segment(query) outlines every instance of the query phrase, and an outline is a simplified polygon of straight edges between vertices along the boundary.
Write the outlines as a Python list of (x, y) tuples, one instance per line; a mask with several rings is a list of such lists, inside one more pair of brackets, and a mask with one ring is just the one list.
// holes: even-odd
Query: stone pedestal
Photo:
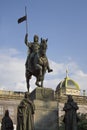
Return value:
[(51, 100), (49, 101), (54, 100), (54, 90), (53, 90), (50, 88), (44, 88), (38, 87), (32, 91), (30, 95), (32, 101), (33, 100), (35, 99), (40, 100)]
[(58, 102), (54, 101), (54, 91), (52, 89), (46, 88), (36, 88), (31, 94), (31, 98), (32, 98), (35, 105), (35, 109), (34, 122), (35, 130), (58, 130), (58, 108), (57, 103)]

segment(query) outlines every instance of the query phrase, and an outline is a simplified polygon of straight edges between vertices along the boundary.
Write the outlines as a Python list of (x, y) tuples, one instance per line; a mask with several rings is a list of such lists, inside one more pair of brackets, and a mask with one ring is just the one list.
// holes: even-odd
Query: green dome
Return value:
[(70, 88), (80, 90), (80, 88), (78, 84), (73, 80), (70, 78), (66, 76), (66, 78), (59, 83), (56, 88), (56, 91), (61, 88)]

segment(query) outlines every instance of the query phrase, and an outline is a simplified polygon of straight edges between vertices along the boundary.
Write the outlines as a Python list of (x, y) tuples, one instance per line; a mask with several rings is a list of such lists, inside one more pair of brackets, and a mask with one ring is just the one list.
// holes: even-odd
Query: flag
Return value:
[(18, 24), (26, 20), (27, 20), (27, 16), (26, 15), (18, 19)]

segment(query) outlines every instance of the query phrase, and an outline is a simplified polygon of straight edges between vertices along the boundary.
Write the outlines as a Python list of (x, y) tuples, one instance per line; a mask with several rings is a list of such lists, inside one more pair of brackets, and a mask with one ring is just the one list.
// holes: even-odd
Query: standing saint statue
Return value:
[(34, 106), (33, 102), (29, 99), (29, 93), (27, 92), (25, 92), (25, 94), (24, 98), (20, 103), (18, 107), (17, 114), (17, 130), (34, 130)]
[(1, 125), (1, 130), (13, 130), (14, 129), (13, 122), (9, 115), (9, 111), (7, 110), (6, 109), (4, 117), (2, 118)]
[(63, 109), (65, 112), (65, 113), (63, 121), (65, 124), (65, 130), (77, 130), (77, 126), (78, 120), (77, 113), (76, 112), (79, 108), (77, 105), (76, 101), (75, 103), (71, 95), (68, 95), (68, 97), (67, 104), (66, 102)]

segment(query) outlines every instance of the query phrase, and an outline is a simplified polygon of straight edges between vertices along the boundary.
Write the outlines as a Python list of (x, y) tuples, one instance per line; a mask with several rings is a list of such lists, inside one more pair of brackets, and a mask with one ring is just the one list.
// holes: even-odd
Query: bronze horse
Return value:
[(48, 70), (48, 72), (54, 71), (53, 70), (49, 68), (49, 65), (48, 60), (46, 56), (47, 47), (47, 43), (48, 39), (42, 39), (41, 37), (41, 41), (39, 50), (37, 54), (36, 53), (32, 60), (32, 62), (28, 62), (28, 67), (29, 65), (28, 70), (26, 67), (26, 76), (27, 90), (29, 91), (30, 86), (29, 82), (31, 78), (32, 75), (36, 77), (36, 83), (35, 84), (39, 87), (43, 87), (44, 75), (45, 77), (46, 70)]

